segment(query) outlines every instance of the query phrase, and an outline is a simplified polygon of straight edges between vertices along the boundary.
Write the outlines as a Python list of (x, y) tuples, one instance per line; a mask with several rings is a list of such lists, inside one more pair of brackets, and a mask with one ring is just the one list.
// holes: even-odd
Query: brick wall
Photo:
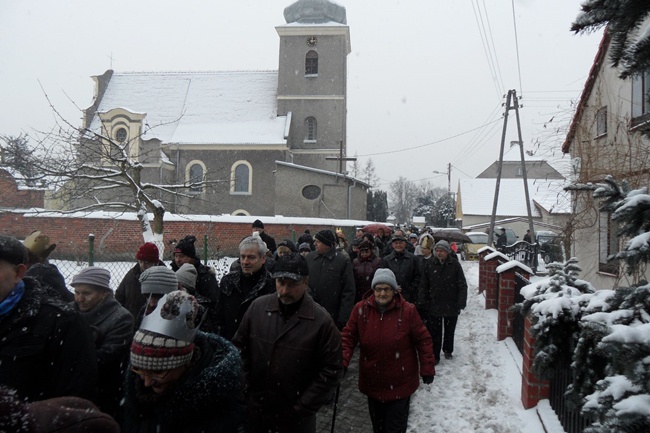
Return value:
[(531, 334), (532, 323), (529, 314), (525, 319), (524, 347), (523, 354), (522, 379), (521, 400), (525, 409), (533, 408), (540, 400), (548, 398), (550, 389), (548, 381), (538, 379), (532, 372), (532, 368), (534, 357), (534, 339)]
[[(73, 259), (86, 256), (88, 249), (88, 236), (92, 233), (95, 237), (95, 259), (100, 260), (103, 253), (110, 254), (112, 259), (122, 257), (132, 261), (134, 253), (143, 241), (139, 220), (133, 219), (117, 219), (82, 217), (77, 218), (44, 216), (26, 216), (21, 213), (0, 213), (0, 234), (8, 235), (23, 239), (35, 230), (40, 230), (49, 236), (52, 243), (57, 243), (56, 258)], [(185, 221), (165, 221), (164, 230), (164, 238), (165, 244), (174, 239), (179, 240), (190, 233), (197, 237), (197, 250), (203, 258), (203, 238), (207, 235), (209, 259), (221, 255), (237, 255), (238, 245), (242, 238), (252, 233), (251, 222), (220, 222), (191, 220)], [(284, 239), (297, 239), (306, 229), (310, 229), (312, 235), (324, 228), (335, 229), (331, 226), (300, 224), (273, 224), (265, 223), (265, 231), (277, 241)], [(165, 258), (169, 258), (167, 247)]]
[(5, 170), (0, 169), (0, 191), (3, 191), (0, 195), (0, 207), (27, 208), (42, 208), (44, 205), (44, 189), (19, 189), (17, 184), (12, 175)]

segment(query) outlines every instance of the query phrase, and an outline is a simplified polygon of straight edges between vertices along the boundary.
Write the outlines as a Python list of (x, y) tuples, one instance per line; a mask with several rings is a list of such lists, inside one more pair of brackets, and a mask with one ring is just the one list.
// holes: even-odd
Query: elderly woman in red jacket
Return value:
[(414, 305), (404, 300), (400, 294), (394, 274), (391, 270), (379, 268), (375, 273), (372, 282), (373, 292), (368, 294), (354, 308), (348, 322), (342, 332), (343, 365), (347, 369), (355, 347), (360, 345), (359, 390), (368, 396), (369, 411), (374, 433), (406, 433), (409, 410), (410, 396), (418, 389), (420, 377), (425, 384), (432, 384), (435, 373), (435, 358), (433, 354), (432, 340)]

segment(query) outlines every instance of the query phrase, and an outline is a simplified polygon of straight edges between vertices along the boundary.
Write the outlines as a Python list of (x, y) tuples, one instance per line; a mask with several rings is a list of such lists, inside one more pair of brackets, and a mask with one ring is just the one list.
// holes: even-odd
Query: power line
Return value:
[(484, 124), (478, 127), (459, 133), (455, 135), (432, 142), (408, 148), (398, 149), (390, 151), (368, 154), (358, 155), (358, 157), (365, 157), (396, 153), (401, 152), (418, 149), (430, 146), (459, 137), (472, 132), (480, 129), (493, 123), (500, 121), (502, 119), (497, 119), (490, 122)]
[(479, 20), (480, 10), (477, 0), (476, 7), (473, 0), (472, 5), (475, 17), (476, 22), (486, 58), (490, 70), (492, 81), (494, 85), (496, 93), (498, 98), (501, 99), (501, 94), (502, 92), (499, 88), (499, 84), (496, 79), (497, 73), (491, 53), (485, 32), (484, 27), (482, 24), (482, 14)]

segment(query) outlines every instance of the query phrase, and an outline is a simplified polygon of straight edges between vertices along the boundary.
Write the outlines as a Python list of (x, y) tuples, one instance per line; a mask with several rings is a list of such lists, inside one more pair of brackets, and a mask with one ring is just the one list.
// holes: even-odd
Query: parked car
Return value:
[(465, 244), (465, 249), (460, 257), (465, 260), (478, 260), (478, 250), (486, 246), (489, 238), (487, 233), (481, 232), (469, 232), (465, 234), (473, 241)]
[(550, 231), (538, 231), (536, 234), (536, 241), (539, 247), (539, 253), (542, 259), (546, 264), (557, 261), (563, 262), (564, 258), (562, 241), (562, 237), (554, 232)]

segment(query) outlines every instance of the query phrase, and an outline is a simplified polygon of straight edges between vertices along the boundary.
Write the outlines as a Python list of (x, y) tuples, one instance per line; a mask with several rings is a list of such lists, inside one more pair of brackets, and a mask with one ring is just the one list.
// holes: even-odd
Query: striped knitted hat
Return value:
[(163, 295), (179, 289), (178, 288), (178, 281), (176, 273), (171, 269), (165, 266), (154, 266), (147, 269), (140, 275), (139, 281), (141, 286), (141, 293), (145, 295), (152, 294), (159, 294)]
[[(195, 345), (192, 341), (187, 341), (172, 337), (175, 333), (174, 326), (181, 326), (187, 330), (193, 330), (198, 323), (198, 303), (194, 297), (183, 291), (174, 291), (165, 296), (160, 302), (164, 302), (150, 316), (160, 313), (160, 317), (153, 317), (145, 316), (140, 329), (135, 333), (130, 350), (130, 357), (132, 366), (141, 370), (160, 371), (169, 370), (189, 364), (192, 358)], [(192, 308), (185, 318), (180, 318), (181, 306), (188, 301), (192, 304)], [(143, 329), (146, 321), (154, 323), (147, 329)]]

